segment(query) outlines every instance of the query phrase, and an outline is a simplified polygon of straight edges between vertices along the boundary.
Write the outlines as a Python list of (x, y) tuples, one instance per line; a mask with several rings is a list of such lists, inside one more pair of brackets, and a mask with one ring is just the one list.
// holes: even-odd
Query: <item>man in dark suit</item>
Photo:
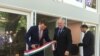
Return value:
[[(40, 21), (38, 26), (32, 26), (28, 31), (26, 35), (26, 41), (28, 45), (30, 50), (38, 47), (39, 46), (43, 45), (43, 41), (44, 43), (43, 39), (44, 39), (48, 42), (51, 41), (48, 35), (48, 28), (47, 30), (45, 21)], [(41, 51), (37, 53), (31, 56), (44, 56), (44, 51)]]
[(58, 19), (57, 23), (58, 25), (59, 26), (55, 29), (54, 40), (56, 41), (55, 45), (54, 56), (62, 56), (69, 55), (71, 48), (72, 43), (71, 30), (68, 28), (64, 26), (64, 22), (65, 23), (63, 19)]
[(84, 33), (83, 42), (84, 43), (80, 43), (79, 46), (83, 46), (83, 55), (86, 56), (92, 56), (94, 52), (94, 36), (92, 32), (88, 30), (88, 26), (87, 25), (83, 25), (81, 27), (81, 31)]
[(20, 28), (17, 33), (14, 39), (13, 43), (14, 47), (14, 52), (15, 50), (16, 55), (19, 54), (19, 56), (24, 56), (24, 51), (26, 47), (25, 44), (26, 46), (25, 38), (24, 37), (26, 33), (26, 31), (25, 27), (20, 27)]

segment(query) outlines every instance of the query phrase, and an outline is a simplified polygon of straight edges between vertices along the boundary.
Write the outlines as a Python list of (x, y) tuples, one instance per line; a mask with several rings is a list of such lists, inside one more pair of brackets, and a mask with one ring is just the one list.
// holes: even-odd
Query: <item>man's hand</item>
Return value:
[(34, 44), (31, 45), (32, 48), (36, 48), (36, 45)]
[(55, 43), (57, 43), (57, 41), (55, 40), (52, 41)]
[(57, 42), (58, 41), (54, 40), (53, 39), (52, 50), (55, 51), (55, 45)]
[(68, 56), (69, 55), (69, 51), (65, 51), (65, 55)]

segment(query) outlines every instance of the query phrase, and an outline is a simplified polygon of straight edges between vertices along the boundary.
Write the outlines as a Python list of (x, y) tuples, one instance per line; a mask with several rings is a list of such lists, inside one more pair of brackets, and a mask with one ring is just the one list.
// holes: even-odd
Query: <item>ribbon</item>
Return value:
[(24, 56), (28, 56), (34, 54), (47, 48), (54, 43), (52, 40), (51, 42), (47, 42), (47, 43), (35, 49), (25, 51), (24, 54)]

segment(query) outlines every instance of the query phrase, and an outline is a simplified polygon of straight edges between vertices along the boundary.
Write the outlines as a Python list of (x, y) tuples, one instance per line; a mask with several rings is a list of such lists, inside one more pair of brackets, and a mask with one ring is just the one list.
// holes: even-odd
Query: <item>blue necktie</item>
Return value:
[(59, 29), (58, 32), (58, 37), (59, 37), (62, 31), (62, 29)]

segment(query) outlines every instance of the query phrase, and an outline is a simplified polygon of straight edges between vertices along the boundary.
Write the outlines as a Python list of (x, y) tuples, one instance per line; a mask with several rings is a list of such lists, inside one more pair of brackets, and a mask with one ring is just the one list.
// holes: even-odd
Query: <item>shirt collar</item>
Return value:
[(85, 33), (86, 33), (90, 30), (88, 28)]
[(44, 31), (40, 29), (40, 25), (38, 25), (39, 32), (40, 31)]
[(57, 27), (62, 30), (64, 29), (64, 27), (61, 28)]

